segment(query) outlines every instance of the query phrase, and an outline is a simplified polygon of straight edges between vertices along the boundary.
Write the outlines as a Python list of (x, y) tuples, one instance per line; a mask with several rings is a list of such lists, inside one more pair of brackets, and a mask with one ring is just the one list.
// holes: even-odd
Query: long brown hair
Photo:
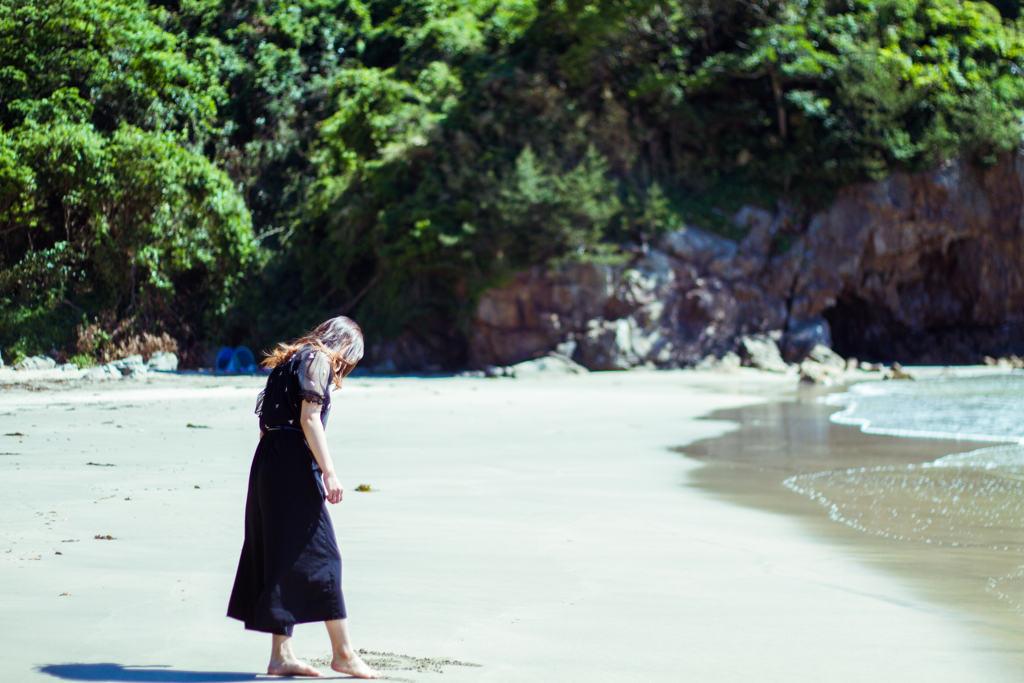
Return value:
[(338, 316), (324, 322), (307, 334), (293, 341), (280, 343), (271, 351), (265, 352), (266, 358), (261, 362), (264, 368), (273, 368), (291, 359), (293, 355), (305, 346), (311, 346), (325, 353), (330, 358), (334, 372), (334, 385), (340, 388), (344, 377), (348, 375), (364, 355), (364, 343), (361, 329), (357, 323), (345, 316)]

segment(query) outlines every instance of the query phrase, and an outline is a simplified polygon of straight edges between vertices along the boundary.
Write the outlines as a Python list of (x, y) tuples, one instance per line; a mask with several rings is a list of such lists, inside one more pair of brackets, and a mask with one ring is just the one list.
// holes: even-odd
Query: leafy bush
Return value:
[(213, 72), (180, 51), (178, 39), (158, 27), (145, 3), (88, 0), (48, 3), (0, 1), (0, 53), (3, 96), (0, 100), (0, 265), (0, 345), (9, 355), (75, 348), (75, 325), (102, 317), (117, 321), (132, 320), (140, 330), (171, 331), (184, 340), (195, 340), (216, 317), (224, 315), (241, 280), (258, 257), (246, 205), (229, 178), (200, 152), (213, 133), (218, 100), (224, 94)]

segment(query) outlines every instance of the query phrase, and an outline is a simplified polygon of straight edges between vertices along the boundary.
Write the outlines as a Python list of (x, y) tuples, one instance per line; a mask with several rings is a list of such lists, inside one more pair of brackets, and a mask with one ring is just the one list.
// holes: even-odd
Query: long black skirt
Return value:
[(293, 624), (347, 618), (341, 586), (341, 559), (331, 519), (327, 510), (319, 470), (300, 431), (296, 430), (267, 431), (260, 441), (251, 468), (245, 514), (245, 537), (227, 616), (243, 621), (247, 629), (291, 636)]

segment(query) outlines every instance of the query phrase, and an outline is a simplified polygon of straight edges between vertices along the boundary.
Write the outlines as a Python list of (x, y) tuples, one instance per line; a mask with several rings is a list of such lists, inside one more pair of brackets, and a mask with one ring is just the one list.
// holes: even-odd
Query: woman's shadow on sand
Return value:
[(40, 666), (39, 671), (61, 679), (79, 681), (129, 681), (159, 683), (214, 683), (257, 680), (258, 676), (251, 673), (177, 670), (159, 666), (125, 666), (109, 663), (98, 663), (94, 664), (69, 664)]

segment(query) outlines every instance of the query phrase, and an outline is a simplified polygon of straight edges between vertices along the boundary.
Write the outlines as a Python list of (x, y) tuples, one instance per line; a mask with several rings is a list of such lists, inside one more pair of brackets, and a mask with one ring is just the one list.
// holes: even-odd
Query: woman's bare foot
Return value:
[(324, 674), (307, 663), (295, 657), (291, 644), (291, 636), (273, 634), (272, 639), (272, 646), (270, 662), (267, 670), (269, 675), (284, 676), (296, 676), (323, 677)]
[(280, 659), (272, 659), (267, 669), (268, 675), (285, 676), (296, 676), (323, 677), (324, 674), (304, 661), (293, 658), (284, 658)]
[(337, 672), (350, 675), (357, 678), (370, 679), (380, 678), (381, 674), (367, 665), (359, 656), (351, 644), (351, 639), (349, 635), (347, 618), (325, 622), (332, 645), (333, 657), (331, 664), (331, 669)]
[(357, 678), (370, 679), (381, 678), (380, 672), (368, 666), (358, 655), (353, 653), (350, 657), (345, 658), (335, 653), (334, 657), (331, 663), (331, 669), (337, 672), (350, 675)]

